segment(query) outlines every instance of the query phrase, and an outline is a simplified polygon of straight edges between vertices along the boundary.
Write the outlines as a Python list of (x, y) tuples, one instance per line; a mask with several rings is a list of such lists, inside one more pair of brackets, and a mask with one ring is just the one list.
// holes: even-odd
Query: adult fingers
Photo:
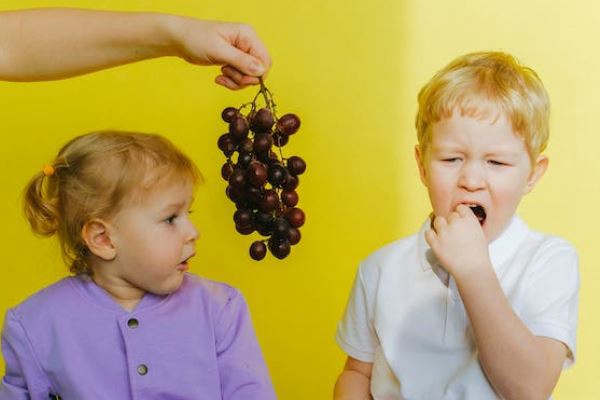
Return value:
[(223, 75), (220, 75), (215, 78), (215, 83), (216, 83), (232, 90), (237, 90), (241, 88), (238, 84), (237, 84), (231, 79)]
[(235, 83), (241, 87), (244, 87), (250, 85), (255, 85), (259, 83), (259, 79), (256, 77), (245, 75), (233, 67), (226, 65), (221, 68), (222, 74), (227, 77), (234, 81)]

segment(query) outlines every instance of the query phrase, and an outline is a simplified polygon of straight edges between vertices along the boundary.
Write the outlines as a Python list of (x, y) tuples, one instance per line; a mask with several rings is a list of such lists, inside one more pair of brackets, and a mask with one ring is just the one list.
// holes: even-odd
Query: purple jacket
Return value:
[(145, 295), (134, 311), (125, 311), (102, 289), (88, 279), (77, 277), (66, 278), (32, 296), (23, 303), (7, 312), (2, 335), (2, 350), (6, 364), (6, 374), (0, 386), (0, 400), (48, 400), (51, 393), (68, 400), (126, 399), (195, 400), (237, 399), (244, 400), (270, 400), (276, 398), (255, 336), (246, 304), (240, 292), (229, 286), (187, 274), (180, 288), (169, 296)]

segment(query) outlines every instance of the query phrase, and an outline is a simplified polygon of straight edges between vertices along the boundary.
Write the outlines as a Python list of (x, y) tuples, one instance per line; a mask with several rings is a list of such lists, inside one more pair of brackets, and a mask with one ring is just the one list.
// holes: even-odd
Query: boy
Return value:
[(497, 52), (483, 52), (461, 56), (436, 74), (419, 94), (419, 108), (416, 121), (418, 139), (415, 154), (422, 181), (428, 190), (433, 212), (417, 234), (385, 246), (366, 259), (360, 266), (344, 316), (338, 327), (337, 342), (348, 355), (345, 367), (336, 384), (335, 399), (542, 399), (550, 396), (562, 369), (574, 362), (579, 277), (576, 251), (562, 239), (530, 231), (514, 213), (523, 195), (531, 191), (545, 172), (549, 161), (542, 153), (548, 140), (549, 104), (547, 93), (534, 71), (520, 64), (510, 55)]

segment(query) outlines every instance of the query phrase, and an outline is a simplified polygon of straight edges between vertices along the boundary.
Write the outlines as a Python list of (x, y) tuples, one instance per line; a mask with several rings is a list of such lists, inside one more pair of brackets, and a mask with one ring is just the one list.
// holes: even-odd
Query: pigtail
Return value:
[(59, 198), (57, 188), (57, 178), (54, 172), (47, 175), (46, 170), (40, 172), (34, 176), (25, 188), (23, 206), (25, 215), (29, 223), (32, 230), (36, 233), (43, 236), (51, 236), (55, 234), (59, 227)]

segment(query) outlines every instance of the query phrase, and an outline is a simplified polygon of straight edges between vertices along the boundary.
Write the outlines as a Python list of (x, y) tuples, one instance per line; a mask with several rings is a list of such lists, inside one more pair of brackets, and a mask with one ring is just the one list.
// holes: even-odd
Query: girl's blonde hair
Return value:
[(530, 68), (520, 64), (513, 56), (500, 52), (475, 52), (457, 58), (436, 74), (420, 91), (418, 97), (418, 110), (416, 118), (416, 126), (420, 152), (425, 155), (431, 140), (431, 125), (445, 118), (451, 117), (453, 112), (458, 111), (464, 116), (476, 118), (498, 118), (498, 108), (511, 123), (515, 133), (523, 138), (532, 163), (547, 146), (549, 132), (549, 114), (550, 108), (548, 95), (538, 75)]
[(167, 139), (154, 134), (114, 131), (101, 131), (87, 134), (74, 138), (62, 147), (54, 161), (33, 177), (25, 189), (24, 198), (24, 211), (33, 231), (44, 236), (58, 235), (63, 255), (73, 274), (92, 274), (89, 265), (90, 254), (82, 237), (82, 228), (92, 218), (107, 218), (116, 214), (126, 201), (140, 200), (146, 191), (151, 190), (164, 181), (187, 180), (196, 186), (203, 178), (193, 162)]

